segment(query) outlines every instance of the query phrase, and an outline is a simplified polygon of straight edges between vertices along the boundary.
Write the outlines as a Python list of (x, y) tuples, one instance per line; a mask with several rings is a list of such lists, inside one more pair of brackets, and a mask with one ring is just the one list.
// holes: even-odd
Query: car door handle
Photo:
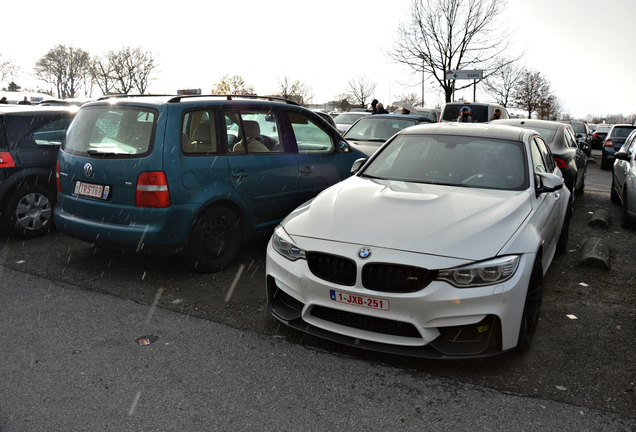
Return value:
[(248, 174), (244, 172), (244, 170), (240, 169), (242, 170), (232, 172), (232, 177), (239, 179), (243, 178), (248, 176)]
[(313, 171), (312, 167), (306, 166), (303, 170), (299, 171), (303, 174), (311, 174)]

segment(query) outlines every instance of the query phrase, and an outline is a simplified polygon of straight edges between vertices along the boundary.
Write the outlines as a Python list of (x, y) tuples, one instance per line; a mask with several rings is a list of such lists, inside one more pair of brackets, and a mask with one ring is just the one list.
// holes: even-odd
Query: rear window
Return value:
[(612, 137), (623, 138), (627, 138), (632, 131), (632, 130), (636, 129), (636, 127), (632, 126), (622, 126), (618, 127), (614, 127), (612, 130), (611, 135)]
[(572, 128), (574, 129), (575, 133), (579, 133), (583, 134), (587, 133), (587, 131), (585, 127), (585, 124), (581, 123), (571, 123)]
[(406, 128), (414, 125), (418, 123), (416, 120), (410, 119), (391, 118), (380, 118), (376, 116), (368, 116), (370, 117), (361, 119), (345, 133), (345, 138), (352, 140), (369, 141), (384, 142), (400, 131)]
[(151, 149), (151, 144), (154, 134), (157, 115), (156, 110), (147, 108), (127, 106), (112, 106), (84, 107), (77, 114), (67, 133), (67, 138), (61, 149), (72, 154), (78, 153), (99, 156), (136, 157), (148, 154)]
[(470, 111), (470, 116), (473, 122), (485, 122), (489, 121), (488, 110), (488, 105), (477, 105), (469, 104), (471, 105), (455, 104), (451, 105), (447, 104), (444, 109), (443, 116), (443, 120), (448, 121), (457, 121), (462, 107), (467, 106)]

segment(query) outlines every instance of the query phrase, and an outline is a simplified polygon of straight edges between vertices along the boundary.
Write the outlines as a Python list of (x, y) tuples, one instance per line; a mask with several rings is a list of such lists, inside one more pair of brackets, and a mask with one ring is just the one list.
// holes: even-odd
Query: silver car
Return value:
[(611, 194), (611, 202), (622, 203), (622, 228), (631, 228), (636, 220), (636, 163), (634, 159), (636, 152), (636, 130), (632, 131), (619, 151), (614, 154), (615, 161), (613, 167)]

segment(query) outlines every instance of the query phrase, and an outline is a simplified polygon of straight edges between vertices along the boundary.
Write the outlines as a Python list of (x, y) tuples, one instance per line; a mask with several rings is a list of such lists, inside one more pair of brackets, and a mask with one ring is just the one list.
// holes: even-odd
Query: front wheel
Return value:
[(529, 283), (524, 307), (522, 317), (517, 347), (517, 350), (524, 351), (528, 349), (534, 338), (538, 325), (540, 316), (543, 291), (543, 274), (541, 262), (539, 256), (537, 256), (534, 263)]
[(227, 207), (217, 206), (205, 210), (195, 221), (184, 258), (187, 265), (197, 271), (203, 273), (217, 272), (226, 268), (234, 261), (240, 249), (241, 241), (241, 232), (237, 215)]
[(628, 212), (628, 201), (627, 194), (626, 190), (623, 194), (622, 209), (622, 216), (621, 227), (624, 228), (629, 229), (633, 228), (634, 223)]
[(56, 198), (53, 192), (46, 187), (39, 185), (30, 185), (25, 187), (17, 189), (9, 198), (2, 211), (2, 224), (8, 233), (23, 238), (33, 238), (47, 234), (54, 228), (53, 217), (53, 212), (56, 202)]

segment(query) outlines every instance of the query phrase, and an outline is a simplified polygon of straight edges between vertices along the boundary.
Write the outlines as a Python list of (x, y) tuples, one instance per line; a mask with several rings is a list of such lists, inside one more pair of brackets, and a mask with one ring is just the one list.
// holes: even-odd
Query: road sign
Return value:
[(446, 80), (467, 79), (483, 79), (483, 70), (452, 70), (446, 72)]

